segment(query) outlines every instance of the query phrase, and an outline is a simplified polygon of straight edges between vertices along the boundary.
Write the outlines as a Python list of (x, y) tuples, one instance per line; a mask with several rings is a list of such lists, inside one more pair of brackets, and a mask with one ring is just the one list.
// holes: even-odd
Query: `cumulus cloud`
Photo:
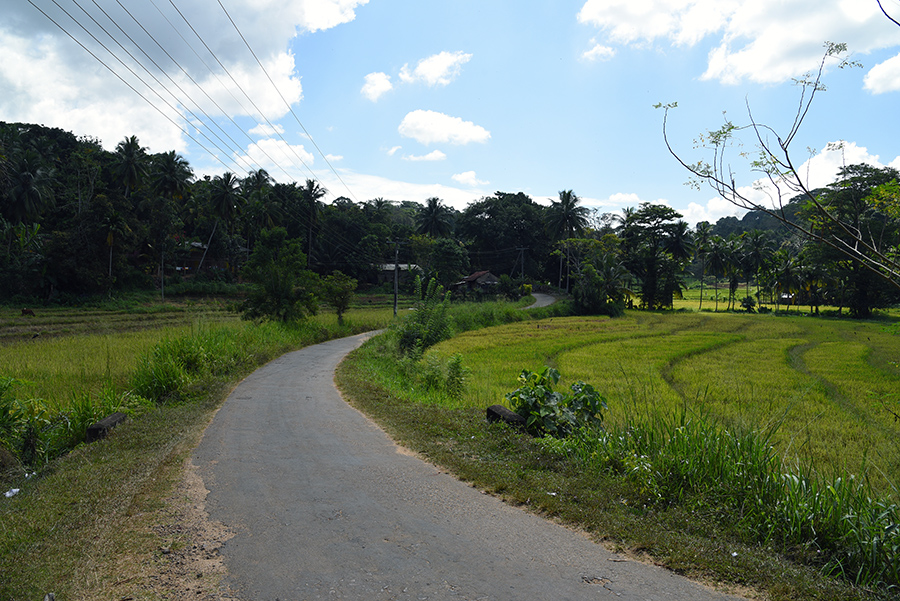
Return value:
[(287, 172), (288, 176), (297, 181), (302, 181), (304, 177), (308, 177), (308, 173), (304, 176), (304, 170), (312, 166), (315, 158), (313, 154), (307, 151), (303, 145), (291, 145), (279, 139), (268, 138), (249, 145), (244, 153), (236, 158), (240, 161), (260, 166), (268, 171), (278, 180), (283, 167)]
[(866, 75), (864, 79), (864, 88), (876, 94), (894, 91), (900, 91), (900, 54), (873, 67)]
[(457, 145), (462, 145), (474, 142), (485, 143), (490, 137), (490, 132), (484, 128), (468, 121), (430, 110), (417, 110), (409, 113), (405, 116), (398, 128), (399, 133), (403, 136), (414, 139), (419, 142), (426, 145), (434, 143), (449, 143)]
[(467, 171), (462, 173), (451, 175), (452, 179), (462, 185), (473, 187), (481, 186), (489, 184), (489, 182), (477, 179), (475, 171)]
[[(846, 42), (852, 51), (863, 53), (900, 44), (900, 32), (881, 15), (876, 3), (839, 0), (758, 0), (751, 2), (736, 0), (645, 0), (639, 3), (628, 0), (587, 0), (578, 14), (579, 21), (601, 29), (610, 44), (645, 46), (664, 41), (677, 46), (692, 46), (710, 37), (717, 40), (709, 55), (707, 69), (701, 77), (733, 84), (743, 80), (770, 83), (782, 82), (816, 67), (822, 56), (824, 39)], [(872, 78), (880, 82), (879, 71)]]
[(360, 92), (370, 101), (375, 102), (384, 94), (393, 89), (390, 76), (382, 72), (374, 72), (365, 76), (365, 83)]
[(416, 162), (425, 161), (425, 162), (436, 161), (441, 161), (447, 158), (446, 154), (439, 150), (435, 150), (425, 155), (408, 155), (403, 157), (404, 160)]
[(387, 152), (388, 156), (393, 156), (403, 147), (401, 146), (395, 146), (387, 150)]
[[(182, 3), (180, 10), (215, 56), (210, 54), (174, 9), (165, 3), (129, 3), (128, 10), (155, 39), (151, 40), (116, 2), (100, 1), (108, 16), (90, 2), (81, 5), (150, 69), (157, 71), (136, 47), (144, 49), (210, 116), (259, 117), (260, 111), (273, 121), (288, 112), (281, 95), (291, 104), (302, 99), (302, 88), (288, 44), (300, 32), (316, 32), (354, 20), (356, 9), (369, 0), (299, 0), (287, 3), (273, 0), (232, 0), (228, 5), (229, 14), (201, 3)], [(71, 13), (149, 83), (150, 90), (51, 3), (40, 3), (49, 17), (55, 19), (147, 99), (143, 99), (26, 2), (4, 2), (4, 20), (0, 27), (0, 45), (4, 50), (4, 60), (0, 62), (0, 112), (5, 120), (36, 122), (98, 137), (108, 149), (126, 136), (134, 134), (153, 152), (174, 149), (182, 152), (186, 146), (185, 134), (160, 115), (160, 111), (188, 130), (181, 108), (192, 105), (164, 75), (156, 76), (180, 98), (168, 101), (179, 109), (170, 108), (154, 94), (169, 96), (147, 75), (81, 11)], [(231, 16), (279, 89), (275, 91), (233, 27)], [(134, 43), (120, 35), (109, 19), (130, 30)], [(243, 96), (219, 62), (252, 97), (252, 103)], [(201, 84), (212, 100), (196, 88), (181, 68)], [(178, 66), (156, 45), (157, 41), (177, 62)], [(193, 49), (180, 38), (188, 39)]]
[(257, 126), (249, 130), (248, 134), (264, 137), (269, 137), (275, 134), (284, 134), (284, 128), (280, 125), (275, 124), (271, 126), (267, 124), (258, 124)]
[(614, 48), (594, 42), (592, 48), (586, 51), (582, 55), (583, 58), (590, 61), (606, 61), (610, 60), (615, 56), (616, 52)]
[[(407, 200), (423, 203), (430, 197), (438, 197), (446, 205), (462, 211), (470, 203), (485, 195), (483, 191), (478, 191), (440, 184), (421, 184), (391, 179), (373, 175), (357, 173), (347, 170), (340, 170), (341, 178), (354, 192), (355, 196), (361, 200), (365, 199), (380, 198), (395, 200)], [(336, 191), (344, 188), (342, 183), (334, 178), (333, 174), (322, 172), (320, 180), (329, 190)]]
[(402, 81), (409, 83), (421, 81), (431, 86), (448, 84), (459, 75), (462, 65), (468, 62), (472, 56), (461, 51), (453, 52), (442, 51), (438, 54), (426, 58), (419, 61), (414, 69), (410, 70), (408, 64), (404, 65), (399, 76)]
[[(878, 168), (900, 165), (900, 157), (895, 158), (886, 166), (877, 155), (871, 154), (866, 147), (860, 146), (854, 142), (836, 141), (826, 145), (825, 149), (817, 153), (802, 164), (798, 169), (804, 184), (809, 190), (829, 185), (837, 179), (839, 170), (845, 165), (868, 164)], [(741, 216), (747, 212), (718, 196), (708, 200), (705, 204), (692, 202), (684, 213), (685, 220), (692, 225), (702, 221), (714, 222), (723, 217), (730, 216)], [(759, 180), (738, 189), (740, 194), (754, 203), (767, 208), (776, 208), (777, 191), (772, 188), (767, 180)]]

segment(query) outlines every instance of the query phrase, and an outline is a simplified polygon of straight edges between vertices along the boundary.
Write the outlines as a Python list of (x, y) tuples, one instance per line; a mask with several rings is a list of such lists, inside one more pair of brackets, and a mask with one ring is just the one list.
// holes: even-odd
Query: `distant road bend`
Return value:
[(719, 601), (734, 599), (657, 567), (625, 560), (579, 534), (485, 495), (398, 448), (379, 427), (344, 402), (332, 383), (337, 363), (366, 337), (359, 336), (313, 346), (284, 356), (257, 370), (236, 388), (215, 417), (193, 457), (208, 490), (207, 507), (211, 519), (222, 522), (237, 534), (221, 549), (228, 571), (227, 582), (241, 598), (256, 601), (331, 599), (356, 600), (576, 600), (589, 599)]

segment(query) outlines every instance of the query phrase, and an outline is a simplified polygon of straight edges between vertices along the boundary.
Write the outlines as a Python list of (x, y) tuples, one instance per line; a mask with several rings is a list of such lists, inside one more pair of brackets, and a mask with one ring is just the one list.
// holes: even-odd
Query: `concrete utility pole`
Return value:
[(398, 299), (399, 277), (399, 249), (400, 243), (398, 238), (395, 242), (395, 252), (394, 275), (394, 291), (393, 314), (396, 319), (398, 311)]

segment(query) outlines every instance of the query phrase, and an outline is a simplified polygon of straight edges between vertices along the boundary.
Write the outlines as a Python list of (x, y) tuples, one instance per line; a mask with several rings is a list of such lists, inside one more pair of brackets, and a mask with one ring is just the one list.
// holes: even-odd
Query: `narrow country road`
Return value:
[(211, 423), (193, 457), (208, 490), (207, 507), (211, 518), (231, 528), (236, 534), (221, 549), (228, 571), (227, 582), (240, 598), (255, 601), (293, 601), (319, 599), (372, 600), (576, 600), (589, 599), (717, 601), (733, 599), (656, 567), (625, 560), (579, 534), (489, 497), (398, 448), (377, 426), (343, 401), (333, 385), (333, 371), (342, 357), (365, 339), (361, 336), (316, 345), (284, 356), (253, 373), (235, 389)]

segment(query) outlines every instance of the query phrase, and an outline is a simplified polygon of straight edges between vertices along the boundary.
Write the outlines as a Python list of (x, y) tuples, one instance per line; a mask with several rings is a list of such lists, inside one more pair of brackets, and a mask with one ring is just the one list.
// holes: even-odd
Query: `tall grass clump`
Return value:
[(29, 386), (28, 382), (8, 377), (0, 377), (0, 446), (13, 460), (5, 468), (12, 471), (20, 467), (27, 469), (38, 469), (82, 442), (85, 438), (88, 427), (107, 415), (121, 411), (135, 416), (150, 405), (147, 400), (133, 393), (119, 393), (108, 383), (96, 394), (75, 392), (64, 410), (55, 409), (42, 399), (30, 397), (23, 394)]
[(415, 296), (416, 300), (411, 314), (401, 321), (396, 327), (400, 351), (404, 353), (420, 354), (425, 349), (449, 338), (452, 333), (448, 313), (450, 302), (450, 294), (443, 289), (436, 279), (431, 279), (423, 292), (422, 279), (418, 275), (415, 280)]
[(802, 468), (789, 469), (770, 443), (774, 430), (742, 432), (724, 429), (703, 416), (691, 415), (684, 409), (673, 418), (659, 415), (632, 417), (606, 430), (582, 430), (580, 438), (568, 442), (565, 448), (572, 458), (588, 469), (619, 474), (634, 484), (637, 504), (661, 508), (678, 505), (689, 510), (715, 515), (716, 520), (728, 522), (750, 542), (775, 545), (803, 562), (817, 566), (827, 574), (838, 575), (857, 585), (895, 590), (900, 584), (900, 507), (875, 497), (867, 480), (839, 473), (829, 478)]
[(348, 320), (342, 325), (331, 324), (327, 325), (310, 320), (296, 323), (229, 324), (216, 326), (200, 327), (189, 333), (164, 339), (141, 356), (131, 378), (130, 388), (140, 395), (161, 403), (190, 401), (200, 397), (216, 384), (248, 373), (258, 366), (288, 351), (327, 340), (366, 331), (366, 324), (353, 325)]

